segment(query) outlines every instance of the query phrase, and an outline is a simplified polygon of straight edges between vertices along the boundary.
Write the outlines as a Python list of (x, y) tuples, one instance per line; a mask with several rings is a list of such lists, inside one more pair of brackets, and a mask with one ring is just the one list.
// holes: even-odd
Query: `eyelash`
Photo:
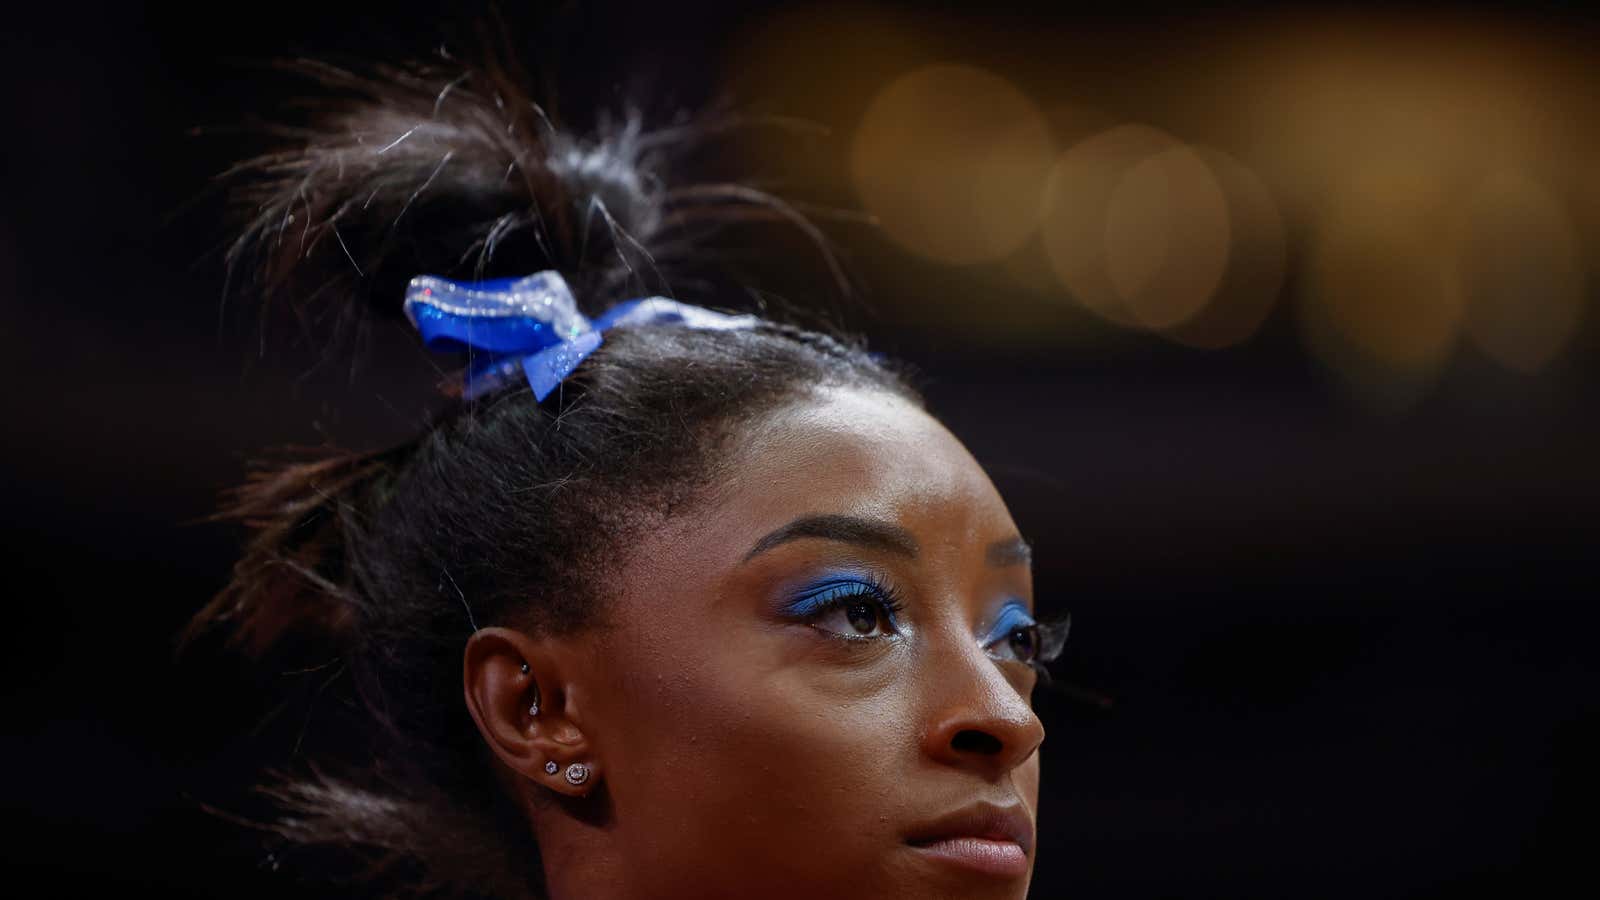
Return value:
[[(895, 587), (875, 575), (860, 576), (860, 580), (844, 581), (827, 585), (809, 593), (801, 598), (801, 602), (812, 599), (823, 594), (832, 594), (819, 605), (806, 611), (801, 617), (802, 621), (811, 624), (838, 610), (864, 599), (874, 603), (898, 635), (898, 617), (906, 608), (899, 592)], [(817, 629), (830, 636), (851, 643), (877, 640), (881, 638), (866, 636), (853, 636), (824, 629)]]
[[(794, 602), (794, 606), (811, 606), (800, 617), (801, 621), (812, 624), (844, 607), (864, 599), (876, 605), (890, 625), (899, 633), (898, 617), (906, 608), (899, 592), (893, 585), (871, 573), (848, 580), (826, 584), (804, 594)], [(986, 645), (986, 649), (1008, 639), (1022, 628), (1032, 628), (1034, 632), (1036, 650), (1033, 658), (1023, 661), (1047, 683), (1053, 678), (1048, 666), (1062, 655), (1071, 624), (1070, 612), (1055, 617), (1012, 628)], [(830, 630), (818, 628), (823, 634), (854, 645), (881, 639), (873, 636), (853, 636)], [(818, 605), (812, 606), (819, 596), (832, 595)]]
[(1071, 617), (1070, 613), (1063, 613), (1057, 617), (1042, 621), (1037, 621), (1031, 627), (1035, 628), (1038, 650), (1034, 658), (1026, 663), (1048, 684), (1053, 677), (1047, 665), (1060, 658), (1070, 631)]
[[(996, 661), (1019, 662), (1028, 666), (1047, 683), (1052, 679), (1047, 666), (1061, 655), (1070, 625), (1070, 613), (1064, 613), (1041, 621), (1017, 604), (1009, 604), (1000, 615), (1001, 622), (1010, 624), (1002, 630), (991, 632), (983, 647)], [(1025, 657), (1012, 645), (1019, 635), (1026, 635), (1031, 653)]]

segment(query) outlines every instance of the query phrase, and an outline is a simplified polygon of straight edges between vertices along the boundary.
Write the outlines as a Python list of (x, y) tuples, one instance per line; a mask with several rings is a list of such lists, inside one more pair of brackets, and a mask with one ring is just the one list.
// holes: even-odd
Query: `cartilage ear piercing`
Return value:
[(539, 712), (539, 706), (536, 700), (529, 708), (529, 716), (537, 716)]
[(564, 776), (568, 783), (574, 785), (579, 785), (587, 781), (590, 775), (590, 771), (589, 767), (581, 763), (573, 763), (568, 766), (565, 771)]
[(522, 675), (527, 675), (530, 671), (529, 663), (523, 662), (520, 669)]
[(551, 760), (545, 763), (544, 769), (547, 774), (554, 775), (559, 771), (559, 766), (555, 761)]

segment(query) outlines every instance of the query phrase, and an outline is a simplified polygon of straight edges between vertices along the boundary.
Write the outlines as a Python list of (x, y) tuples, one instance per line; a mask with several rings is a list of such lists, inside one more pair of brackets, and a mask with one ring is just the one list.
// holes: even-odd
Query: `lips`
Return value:
[(1022, 805), (1004, 806), (979, 804), (967, 807), (914, 828), (906, 835), (906, 842), (925, 856), (961, 867), (997, 875), (1012, 877), (1026, 873), (1034, 842), (1034, 825)]

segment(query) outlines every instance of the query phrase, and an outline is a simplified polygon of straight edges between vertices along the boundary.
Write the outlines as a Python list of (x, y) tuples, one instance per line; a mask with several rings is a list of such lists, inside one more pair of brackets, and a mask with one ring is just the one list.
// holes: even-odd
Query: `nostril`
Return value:
[(952, 740), (951, 745), (956, 751), (979, 753), (989, 755), (998, 754), (1003, 748), (1002, 742), (994, 736), (986, 732), (968, 729), (958, 732)]

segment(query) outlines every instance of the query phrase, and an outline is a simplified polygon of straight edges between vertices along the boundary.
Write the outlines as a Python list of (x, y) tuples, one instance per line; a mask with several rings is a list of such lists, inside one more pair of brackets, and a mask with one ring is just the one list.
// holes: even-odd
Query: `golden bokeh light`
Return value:
[(1075, 144), (1062, 155), (1052, 170), (1045, 194), (1041, 240), (1058, 279), (1076, 301), (1103, 317), (1130, 328), (1165, 330), (1192, 320), (1210, 303), (1227, 269), (1231, 245), (1230, 204), (1224, 187), (1198, 152), (1160, 131), (1143, 125), (1125, 124), (1106, 129)]
[(1230, 242), (1227, 269), (1210, 302), (1195, 315), (1162, 332), (1168, 338), (1191, 347), (1218, 349), (1243, 343), (1258, 331), (1279, 298), (1287, 269), (1287, 242), (1282, 214), (1270, 190), (1255, 173), (1230, 156), (1211, 149), (1198, 150), (1226, 197)]
[(960, 65), (934, 65), (906, 74), (881, 91), (868, 107), (851, 149), (851, 175), (866, 210), (877, 218), (886, 234), (904, 248), (929, 259), (952, 264), (989, 263), (1009, 255), (1030, 238), (1038, 226), (1040, 195), (1055, 154), (1047, 124), (1033, 103), (1012, 84), (986, 70)]
[(1230, 228), (1226, 197), (1205, 162), (1189, 147), (1175, 146), (1135, 163), (1117, 182), (1108, 201), (1105, 237), (1107, 273), (1123, 304), (1141, 324), (1151, 328), (1168, 328), (1190, 320), (1208, 304), (1221, 280), (1229, 256)]
[[(1054, 310), (1068, 310), (1075, 321), (1084, 322), (1099, 331), (1105, 323), (1097, 316), (1078, 316), (1079, 308), (1076, 304), (1062, 304), (1058, 302), (1064, 296), (1063, 285), (1046, 250), (1042, 236), (1037, 234), (1018, 251), (1005, 258), (998, 267), (1010, 283), (1036, 297), (1046, 299)], [(1057, 146), (1070, 148), (1093, 136), (1118, 125), (1122, 120), (1095, 107), (1080, 103), (1062, 103), (1049, 108), (1043, 114)], [(1048, 207), (1053, 175), (1058, 161), (1052, 161), (1052, 168), (1040, 195), (1041, 226)]]
[(727, 78), (732, 83), (750, 82), (762, 96), (782, 97), (782, 113), (831, 122), (831, 114), (842, 110), (858, 116), (875, 89), (902, 73), (930, 63), (929, 29), (915, 27), (903, 17), (871, 3), (849, 2), (782, 5), (753, 20), (741, 39), (732, 43)]
[(1399, 153), (1388, 158), (1368, 158), (1369, 165), (1331, 192), (1329, 202), (1316, 221), (1306, 268), (1300, 320), (1309, 349), (1358, 387), (1391, 382), (1409, 395), (1437, 377), (1455, 347), (1462, 325), (1462, 301), (1451, 274), (1453, 251), (1449, 235), (1450, 186), (1439, 172), (1411, 157)]
[(1309, 14), (1263, 25), (1255, 36), (1242, 38), (1227, 58), (1231, 81), (1242, 89), (1221, 115), (1230, 122), (1239, 151), (1263, 163), (1291, 206), (1322, 203), (1327, 191), (1376, 161), (1400, 154), (1421, 166), (1457, 176), (1479, 172), (1490, 162), (1549, 159), (1571, 132), (1570, 114), (1561, 107), (1577, 97), (1562, 88), (1559, 56), (1538, 54), (1524, 38), (1462, 19), (1434, 16), (1361, 17)]
[(1531, 178), (1507, 171), (1486, 179), (1471, 195), (1461, 222), (1455, 277), (1465, 302), (1467, 335), (1487, 354), (1507, 368), (1531, 373), (1549, 364), (1572, 338), (1582, 317), (1584, 274), (1575, 227), (1555, 197)]
[[(1008, 340), (1125, 351), (1159, 338), (1202, 350), (1235, 347), (1261, 334), (1284, 298), (1303, 347), (1361, 400), (1396, 409), (1424, 397), (1455, 360), (1476, 356), (1517, 372), (1538, 372), (1594, 346), (1589, 257), (1600, 244), (1599, 128), (1583, 115), (1597, 97), (1584, 46), (1529, 23), (1413, 14), (1288, 13), (1197, 34), (1024, 28), (963, 8), (928, 12), (863, 0), (822, 0), (761, 16), (738, 46), (729, 84), (778, 111), (817, 121), (833, 136), (774, 137), (761, 161), (794, 173), (814, 209), (860, 208), (890, 243), (938, 266), (920, 265), (893, 253), (871, 258), (882, 301), (906, 315), (990, 330)], [(1137, 72), (1120, 64), (1137, 54)]]
[[(1040, 238), (1056, 276), (1074, 300), (1106, 319), (1132, 328), (1142, 324), (1125, 303), (1108, 259), (1108, 222), (1113, 199), (1125, 175), (1140, 163), (1177, 146), (1176, 141), (1164, 132), (1142, 125), (1126, 124), (1107, 129), (1073, 145), (1056, 161), (1045, 186)], [(1137, 269), (1138, 257), (1119, 261), (1124, 281)]]

